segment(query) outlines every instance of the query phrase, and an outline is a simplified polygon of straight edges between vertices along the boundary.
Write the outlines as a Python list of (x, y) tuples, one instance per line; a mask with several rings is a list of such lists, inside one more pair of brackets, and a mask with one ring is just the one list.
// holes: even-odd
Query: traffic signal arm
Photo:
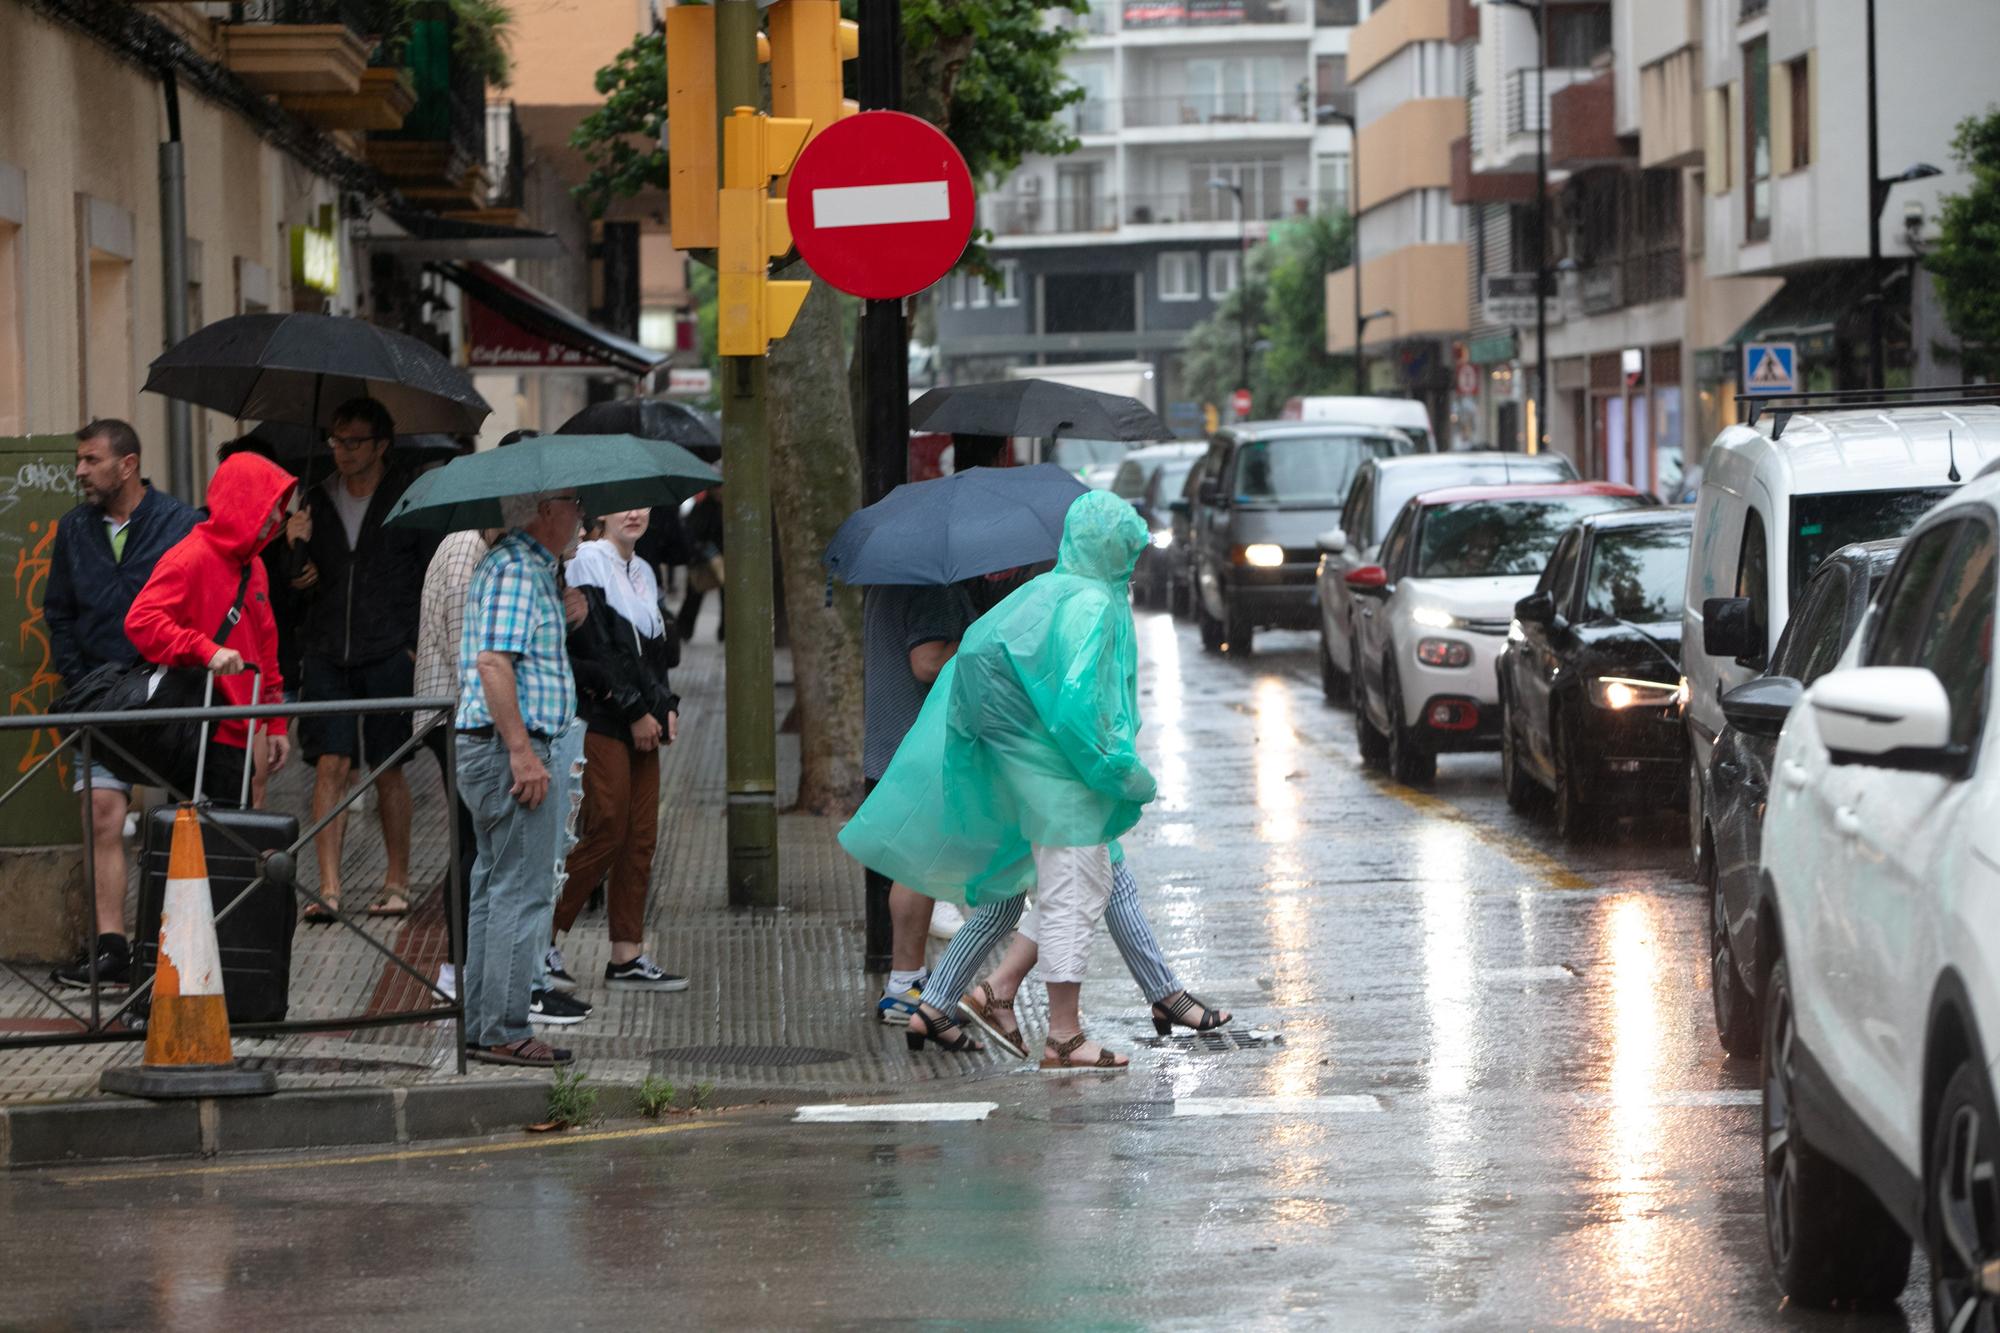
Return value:
[(748, 107), (738, 107), (724, 126), (723, 187), (719, 192), (718, 301), (718, 344), (723, 356), (763, 356), (770, 342), (786, 334), (810, 290), (810, 282), (769, 280), (769, 260), (790, 250), (791, 235), (783, 201), (769, 197), (771, 179), (788, 171), (804, 144), (812, 124), (802, 119), (761, 116)]

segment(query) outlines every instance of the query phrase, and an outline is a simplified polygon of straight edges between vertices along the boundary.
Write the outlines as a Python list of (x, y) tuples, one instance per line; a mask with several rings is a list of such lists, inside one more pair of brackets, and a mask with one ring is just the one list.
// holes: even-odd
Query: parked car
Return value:
[(1329, 702), (1351, 704), (1351, 685), (1348, 675), (1353, 600), (1345, 582), (1346, 573), (1375, 561), (1391, 523), (1409, 499), (1422, 491), (1456, 486), (1520, 484), (1576, 480), (1574, 466), (1561, 454), (1485, 453), (1423, 453), (1364, 461), (1350, 488), (1337, 528), (1321, 535), (1317, 543), (1322, 556), (1316, 574), (1322, 684)]
[(1678, 808), (1686, 767), (1684, 729), (1681, 716), (1680, 612), (1692, 526), (1691, 510), (1648, 508), (1587, 516), (1561, 537), (1535, 590), (1517, 603), (1496, 671), (1501, 715), (1502, 779), (1509, 805), (1522, 811), (1550, 793), (1558, 836), (1571, 842), (1604, 816)]
[(1689, 838), (1696, 855), (1710, 802), (1707, 779), (1715, 739), (1723, 724), (1720, 696), (1764, 671), (1805, 580), (1826, 556), (1845, 545), (1902, 536), (1919, 516), (2000, 451), (2000, 406), (1967, 405), (1950, 408), (1877, 406), (1767, 413), (1756, 425), (1731, 425), (1717, 437), (1704, 459), (1683, 615), (1684, 670), (1690, 682), (1687, 721), (1690, 739)]
[(1207, 473), (1209, 459), (1204, 445), (1204, 453), (1196, 459), (1184, 480), (1179, 495), (1169, 501), (1169, 545), (1166, 550), (1169, 581), (1167, 596), (1170, 611), (1177, 616), (1190, 618), (1194, 615), (1192, 593), (1195, 578), (1194, 551), (1195, 510), (1199, 502), (1200, 485)]
[(1131, 503), (1148, 525), (1151, 544), (1142, 552), (1132, 580), (1132, 598), (1138, 606), (1167, 607), (1174, 536), (1169, 504), (1179, 491), (1193, 465), (1207, 450), (1207, 443), (1198, 441), (1142, 446), (1128, 452), (1112, 480), (1110, 490)]
[(1281, 413), (1284, 420), (1359, 426), (1389, 427), (1401, 430), (1416, 442), (1420, 451), (1429, 452), (1436, 449), (1435, 436), (1428, 410), (1422, 402), (1415, 399), (1365, 395), (1295, 397), (1288, 400)]
[(1726, 721), (1716, 742), (1709, 768), (1710, 815), (1697, 849), (1697, 878), (1711, 894), (1709, 942), (1712, 998), (1719, 1041), (1728, 1054), (1747, 1057), (1757, 1054), (1760, 1017), (1756, 990), (1757, 916), (1763, 817), (1771, 788), (1772, 761), (1781, 727), (1807, 688), (1834, 667), (1865, 618), (1873, 595), (1892, 568), (1901, 540), (1845, 546), (1824, 561), (1804, 588), (1765, 674), (1732, 689), (1721, 701)]
[(1311, 629), (1319, 619), (1313, 605), (1318, 536), (1335, 523), (1356, 472), (1365, 461), (1419, 452), (1415, 441), (1402, 431), (1370, 427), (1262, 423), (1222, 430), (1211, 442), (1193, 516), (1193, 606), (1205, 650), (1248, 654), (1257, 628)]
[(1431, 782), (1439, 752), (1497, 749), (1500, 733), (1495, 665), (1519, 599), (1534, 589), (1556, 544), (1571, 526), (1587, 515), (1648, 505), (1650, 500), (1629, 487), (1607, 483), (1572, 483), (1450, 489), (1421, 494), (1404, 505), (1382, 546), (1381, 561), (1348, 573), (1346, 583), (1357, 598), (1350, 675), (1356, 683), (1356, 728), (1364, 761), (1385, 766), (1406, 785)]
[(1991, 1072), (2000, 1039), (2000, 712), (1994, 705), (1996, 578), (2000, 565), (2000, 477), (1985, 477), (1947, 499), (1915, 525), (1866, 622), (1836, 669), (1812, 684), (1786, 722), (1778, 743), (1762, 852), (1755, 969), (1762, 1003), (1762, 1149), (1767, 1243), (1779, 1287), (1802, 1306), (1890, 1299), (1905, 1285), (1911, 1238), (1930, 1256), (1932, 1328), (1993, 1329), (2000, 1311), (2000, 1127)]

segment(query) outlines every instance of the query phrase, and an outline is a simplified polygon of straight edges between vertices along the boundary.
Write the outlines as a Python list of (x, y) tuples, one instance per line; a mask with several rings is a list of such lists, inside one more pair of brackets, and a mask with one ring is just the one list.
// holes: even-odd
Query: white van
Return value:
[(1698, 868), (1706, 845), (1709, 759), (1723, 720), (1720, 696), (1763, 671), (1805, 583), (1824, 558), (1847, 544), (1903, 536), (1930, 507), (2000, 454), (2000, 407), (1969, 405), (1769, 410), (1753, 425), (1730, 425), (1712, 444), (1703, 463), (1683, 611), (1682, 668), (1686, 681), (1685, 717), (1690, 744), (1690, 834)]
[(1411, 435), (1420, 453), (1437, 451), (1432, 423), (1424, 404), (1414, 399), (1372, 396), (1311, 396), (1290, 398), (1280, 415), (1287, 421), (1322, 422), (1350, 425), (1397, 428)]

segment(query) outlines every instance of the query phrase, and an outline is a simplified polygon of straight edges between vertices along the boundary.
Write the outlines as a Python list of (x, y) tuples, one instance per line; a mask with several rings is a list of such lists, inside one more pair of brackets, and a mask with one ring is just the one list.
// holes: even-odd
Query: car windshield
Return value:
[(1415, 451), (1408, 436), (1339, 434), (1323, 436), (1300, 435), (1248, 441), (1237, 449), (1235, 469), (1235, 499), (1239, 504), (1338, 509), (1344, 502), (1354, 475), (1366, 459), (1396, 456)]
[(1574, 469), (1559, 455), (1548, 461), (1500, 463), (1492, 459), (1456, 461), (1443, 465), (1431, 464), (1383, 469), (1379, 477), (1375, 511), (1378, 530), (1372, 539), (1377, 544), (1384, 538), (1391, 523), (1407, 501), (1422, 492), (1459, 486), (1518, 483), (1545, 483), (1575, 480)]
[(1586, 614), (1590, 620), (1614, 619), (1641, 622), (1663, 622), (1678, 619), (1681, 611), (1692, 528), (1686, 523), (1674, 523), (1600, 531), (1594, 544), (1589, 575)]
[(1826, 557), (1846, 544), (1897, 538), (1906, 534), (1926, 511), (1956, 490), (1955, 485), (1892, 491), (1875, 491), (1794, 496), (1791, 507), (1792, 528), (1790, 559), (1791, 601), (1796, 604), (1808, 579)]
[(1429, 578), (1461, 578), (1540, 574), (1562, 533), (1586, 515), (1638, 506), (1642, 501), (1636, 496), (1590, 494), (1562, 497), (1467, 501), (1427, 507), (1423, 514), (1415, 576)]
[(1181, 459), (1171, 460), (1162, 465), (1160, 479), (1156, 489), (1159, 495), (1167, 497), (1181, 494), (1197, 458), (1190, 457)]
[(1111, 466), (1119, 464), (1132, 447), (1123, 441), (1078, 439), (1063, 437), (1056, 440), (1048, 451), (1047, 459), (1068, 471), (1077, 472), (1096, 466)]

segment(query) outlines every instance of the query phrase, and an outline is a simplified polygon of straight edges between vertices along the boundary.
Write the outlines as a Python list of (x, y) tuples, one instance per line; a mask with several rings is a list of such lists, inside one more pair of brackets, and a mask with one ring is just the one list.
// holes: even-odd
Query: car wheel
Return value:
[(1388, 754), (1387, 738), (1372, 725), (1367, 708), (1366, 689), (1357, 650), (1351, 660), (1349, 677), (1351, 693), (1351, 703), (1361, 758), (1367, 766), (1380, 769), (1386, 765)]
[(1402, 721), (1403, 707), (1399, 681), (1393, 663), (1385, 664), (1384, 677), (1385, 702), (1390, 716), (1388, 739), (1388, 761), (1390, 774), (1397, 781), (1411, 787), (1430, 786), (1435, 780), (1437, 759), (1435, 755), (1417, 748), (1414, 731)]
[(1697, 859), (1703, 868), (1701, 878), (1709, 892), (1711, 905), (1710, 939), (1712, 996), (1718, 1041), (1727, 1055), (1750, 1059), (1758, 1054), (1759, 1036), (1755, 1007), (1734, 958), (1727, 921), (1726, 904), (1713, 856)]
[(1931, 1258), (1933, 1328), (1990, 1330), (2000, 1325), (2000, 1299), (1989, 1289), (1987, 1269), (2000, 1255), (2000, 1176), (1996, 1169), (1996, 1152), (2000, 1152), (2000, 1119), (1996, 1117), (1991, 1089), (1976, 1061), (1966, 1061), (1950, 1076), (1933, 1120), (1925, 1182), (1925, 1240)]
[(1204, 600), (1197, 589), (1189, 591), (1203, 650), (1210, 653), (1222, 653), (1225, 643), (1224, 627), (1221, 622), (1210, 615)]
[(1552, 802), (1556, 834), (1562, 842), (1572, 844), (1582, 842), (1596, 826), (1596, 816), (1584, 803), (1570, 776), (1564, 734), (1560, 727), (1552, 737), (1552, 765), (1555, 782)]
[(1798, 1131), (1796, 1026), (1787, 963), (1781, 958), (1766, 981), (1761, 1065), (1763, 1168), (1767, 1244), (1774, 1274), (1781, 1290), (1796, 1303), (1818, 1307), (1857, 1301), (1879, 1302), (1893, 1299), (1906, 1284), (1911, 1248), (1908, 1237), (1861, 1182), (1813, 1148)]
[(1517, 812), (1525, 813), (1533, 807), (1540, 795), (1540, 787), (1521, 767), (1512, 709), (1504, 698), (1502, 704), (1502, 724), (1501, 767), (1504, 792), (1509, 807)]
[(1225, 606), (1224, 635), (1226, 650), (1231, 656), (1247, 656), (1252, 652), (1254, 644), (1254, 624), (1245, 613), (1232, 606)]
[(1323, 695), (1328, 704), (1339, 705), (1351, 702), (1351, 686), (1345, 673), (1336, 667), (1329, 650), (1323, 628), (1319, 637), (1319, 658)]

